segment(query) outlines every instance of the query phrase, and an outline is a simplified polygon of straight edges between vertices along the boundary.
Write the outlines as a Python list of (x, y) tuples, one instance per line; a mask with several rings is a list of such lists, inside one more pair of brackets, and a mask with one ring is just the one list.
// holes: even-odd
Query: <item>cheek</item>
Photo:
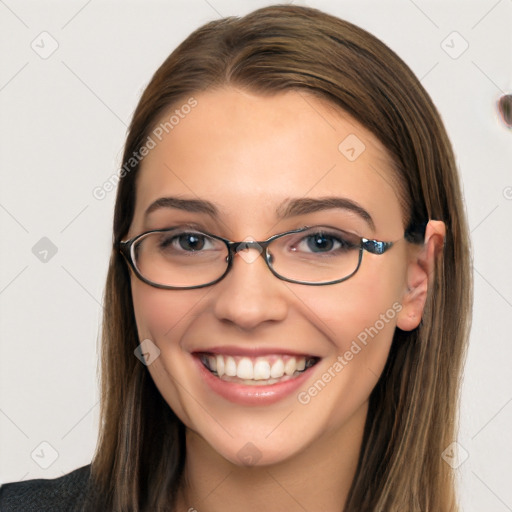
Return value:
[(184, 423), (191, 428), (192, 424), (178, 383), (190, 381), (190, 376), (183, 372), (183, 356), (179, 341), (193, 320), (195, 307), (201, 303), (201, 290), (187, 291), (174, 291), (155, 288), (136, 280), (132, 282), (132, 295), (139, 340), (150, 339), (158, 348), (161, 354), (147, 368), (156, 386), (167, 403)]
[[(402, 258), (381, 260), (377, 257), (360, 272), (348, 280), (337, 285), (316, 290), (314, 296), (307, 302), (310, 308), (317, 316), (315, 323), (332, 343), (338, 356), (347, 353), (347, 358), (356, 359), (363, 364), (375, 363), (378, 367), (382, 366), (388, 354), (396, 325), (398, 313), (402, 308), (401, 302), (405, 281), (405, 267)], [(357, 358), (352, 356), (358, 354)]]
[[(403, 274), (401, 265), (385, 263), (377, 260), (374, 268), (368, 264), (364, 271), (343, 283), (315, 291), (309, 299), (303, 298), (310, 312), (309, 319), (330, 342), (331, 350), (318, 373), (318, 379), (303, 390), (299, 398), (300, 404), (312, 404), (311, 415), (324, 419), (326, 429), (336, 429), (345, 422), (366, 403), (384, 368), (388, 357), (395, 330), (398, 314), (402, 307), (400, 302), (403, 283)], [(329, 392), (321, 392), (325, 386)]]
[(160, 340), (184, 329), (194, 314), (195, 308), (200, 302), (202, 295), (198, 293), (200, 289), (188, 292), (183, 290), (178, 291), (158, 289), (136, 280), (132, 280), (132, 294), (135, 316), (140, 339), (148, 338), (154, 340)]

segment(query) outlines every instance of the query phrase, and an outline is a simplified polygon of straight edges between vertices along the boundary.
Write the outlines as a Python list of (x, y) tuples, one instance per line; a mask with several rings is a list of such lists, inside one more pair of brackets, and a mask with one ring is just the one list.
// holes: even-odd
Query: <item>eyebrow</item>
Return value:
[[(301, 215), (332, 209), (342, 209), (354, 213), (360, 217), (374, 230), (375, 226), (374, 222), (370, 214), (360, 205), (356, 202), (348, 198), (332, 196), (317, 198), (298, 198), (285, 200), (276, 210), (277, 217), (281, 219)], [(172, 208), (194, 213), (203, 213), (215, 218), (219, 216), (219, 210), (215, 204), (209, 201), (201, 199), (193, 199), (173, 197), (163, 197), (154, 201), (146, 210), (145, 215), (146, 216), (159, 209), (164, 208)]]
[(340, 209), (347, 210), (359, 216), (374, 230), (375, 226), (374, 222), (370, 214), (360, 205), (356, 202), (347, 198), (332, 196), (317, 198), (300, 198), (288, 200), (282, 205), (277, 210), (278, 217), (283, 218), (300, 215), (307, 214), (330, 209)]
[(163, 208), (173, 208), (195, 213), (204, 213), (214, 217), (218, 217), (218, 208), (212, 203), (206, 200), (196, 199), (187, 199), (175, 197), (163, 197), (154, 201), (147, 209), (144, 216), (147, 216), (156, 210)]

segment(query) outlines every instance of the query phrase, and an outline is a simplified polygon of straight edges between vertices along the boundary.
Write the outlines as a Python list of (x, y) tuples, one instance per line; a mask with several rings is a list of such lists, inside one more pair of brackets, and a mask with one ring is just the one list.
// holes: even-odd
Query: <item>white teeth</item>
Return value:
[(284, 363), (282, 359), (277, 359), (272, 366), (270, 372), (270, 376), (273, 378), (279, 378), (283, 376), (284, 374)]
[(253, 364), (249, 358), (242, 358), (239, 362), (237, 366), (235, 366), (236, 370), (236, 376), (242, 379), (253, 379), (254, 372), (253, 368)]
[(261, 385), (268, 385), (278, 381), (279, 379), (297, 376), (299, 371), (301, 372), (315, 364), (316, 360), (303, 357), (298, 357), (287, 355), (276, 355), (260, 356), (253, 358), (237, 356), (230, 356), (207, 354), (203, 354), (202, 360), (212, 373), (216, 373), (220, 379), (224, 376), (237, 378), (246, 382), (257, 382)]
[(265, 380), (269, 379), (271, 372), (269, 361), (259, 360), (254, 364), (254, 374), (253, 378), (256, 380)]
[(225, 359), (225, 374), (228, 376), (236, 376), (237, 372), (237, 366), (235, 361), (233, 357), (229, 356)]
[(216, 358), (216, 370), (219, 377), (221, 377), (225, 374), (225, 370), (224, 357), (220, 355), (217, 355)]
[(279, 382), (279, 380), (277, 379), (268, 379), (266, 380), (245, 380), (243, 381), (245, 385), (251, 385), (256, 386), (261, 385), (259, 386), (266, 385), (270, 385)]
[(295, 372), (296, 368), (296, 360), (294, 356), (287, 361), (286, 362), (284, 366), (284, 371), (286, 375), (291, 376)]

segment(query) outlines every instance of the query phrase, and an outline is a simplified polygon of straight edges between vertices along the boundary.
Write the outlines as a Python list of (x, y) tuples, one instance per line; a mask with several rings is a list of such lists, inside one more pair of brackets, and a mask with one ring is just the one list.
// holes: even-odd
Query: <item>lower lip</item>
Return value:
[(298, 376), (283, 382), (276, 383), (269, 385), (247, 385), (224, 381), (213, 374), (208, 370), (197, 356), (193, 357), (199, 369), (201, 376), (211, 389), (219, 395), (231, 402), (243, 405), (269, 405), (277, 402), (290, 395), (304, 384), (305, 380), (307, 380), (314, 366), (304, 371)]

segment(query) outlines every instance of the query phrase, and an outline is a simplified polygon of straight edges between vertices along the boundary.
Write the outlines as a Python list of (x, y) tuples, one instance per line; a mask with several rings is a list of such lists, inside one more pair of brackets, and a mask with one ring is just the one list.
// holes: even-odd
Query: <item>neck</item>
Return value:
[(187, 450), (184, 485), (178, 500), (177, 512), (228, 512), (232, 511), (259, 512), (263, 510), (284, 510), (291, 512), (308, 510), (337, 511), (343, 510), (357, 467), (367, 413), (367, 402), (337, 431), (326, 432), (313, 443), (291, 457), (281, 462), (266, 466), (241, 467), (232, 463), (221, 456), (196, 433), (187, 430)]

